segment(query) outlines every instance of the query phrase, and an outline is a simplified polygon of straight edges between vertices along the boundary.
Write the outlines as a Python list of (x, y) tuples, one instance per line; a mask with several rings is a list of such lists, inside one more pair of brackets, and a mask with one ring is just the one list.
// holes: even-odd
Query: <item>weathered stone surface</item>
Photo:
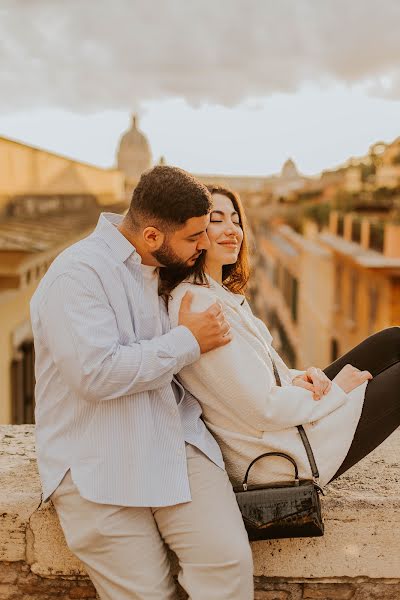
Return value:
[(254, 580), (255, 588), (255, 600), (263, 600), (270, 597), (264, 594), (280, 594), (282, 598), (289, 600), (302, 600), (303, 596), (303, 584), (286, 579), (287, 580), (282, 579), (263, 577), (259, 577), (255, 576)]
[(35, 455), (33, 433), (33, 426), (0, 426), (0, 560), (24, 560), (26, 551), (25, 534), (27, 524), (31, 515), (39, 506), (41, 489), (38, 477)]
[[(45, 503), (31, 516), (30, 523), (30, 527), (32, 534), (29, 541), (31, 541), (28, 554), (32, 572), (42, 576), (69, 575), (67, 576), (84, 575), (87, 573), (82, 564), (69, 550), (66, 544), (64, 536), (61, 529), (57, 515), (52, 503)], [(54, 552), (54, 548), (57, 548), (57, 552)]]
[(87, 600), (95, 600), (98, 598), (94, 587), (90, 581), (86, 578), (65, 579), (61, 577), (53, 578), (43, 578), (32, 573), (23, 562), (1, 562), (0, 579), (0, 600), (53, 600), (57, 598), (60, 600), (67, 600), (83, 598)]
[[(255, 600), (310, 600), (314, 599), (325, 600), (381, 600), (400, 600), (400, 583), (369, 580), (335, 581), (315, 583), (300, 583), (289, 580), (285, 582), (263, 578), (255, 578)], [(71, 600), (75, 599), (98, 600), (94, 587), (87, 578), (76, 576), (72, 578), (56, 577), (44, 578), (30, 572), (25, 563), (21, 562), (5, 562), (1, 564), (0, 579), (0, 600), (52, 600), (56, 598), (60, 600)], [(187, 595), (178, 586), (177, 600), (187, 600)]]
[(400, 537), (400, 428), (388, 440), (356, 466), (326, 488), (327, 495), (322, 499), (325, 518), (325, 534), (322, 538), (273, 540), (253, 543), (253, 552), (256, 575), (274, 577), (313, 578), (320, 579), (332, 577), (356, 577), (364, 575), (377, 578), (400, 578), (400, 553), (395, 551), (393, 533)]
[(313, 584), (304, 586), (303, 598), (306, 599), (333, 600), (351, 600), (355, 594), (354, 586), (350, 584), (340, 583), (334, 584)]
[(256, 591), (255, 593), (254, 600), (289, 600), (289, 599), (291, 595), (289, 591), (276, 590), (274, 591)]
[[(258, 542), (252, 545), (255, 565), (256, 600), (303, 600), (315, 598), (342, 600), (400, 600), (400, 555), (398, 551), (398, 542), (400, 531), (400, 430), (397, 430), (383, 445), (357, 466), (328, 487), (328, 494), (324, 501), (326, 533), (323, 538)], [(76, 598), (95, 598), (93, 587), (85, 574), (83, 566), (68, 550), (53, 507), (50, 502), (40, 506), (40, 486), (35, 459), (32, 426), (0, 426), (0, 600), (46, 600), (56, 597), (65, 600)], [(173, 573), (177, 572), (177, 557), (172, 557)], [(186, 595), (180, 590), (178, 597), (184, 599)]]

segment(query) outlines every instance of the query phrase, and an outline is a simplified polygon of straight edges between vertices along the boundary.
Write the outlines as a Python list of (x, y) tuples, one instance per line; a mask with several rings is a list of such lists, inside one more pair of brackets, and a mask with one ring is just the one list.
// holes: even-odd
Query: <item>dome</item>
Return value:
[(285, 161), (284, 165), (283, 165), (280, 177), (286, 179), (296, 179), (300, 176), (296, 166), (293, 160), (289, 158), (289, 159)]
[(138, 120), (136, 115), (133, 115), (131, 128), (121, 138), (117, 154), (117, 164), (119, 169), (124, 172), (127, 178), (138, 180), (142, 172), (146, 170), (152, 166), (152, 158), (151, 149), (147, 139), (144, 135), (138, 128)]

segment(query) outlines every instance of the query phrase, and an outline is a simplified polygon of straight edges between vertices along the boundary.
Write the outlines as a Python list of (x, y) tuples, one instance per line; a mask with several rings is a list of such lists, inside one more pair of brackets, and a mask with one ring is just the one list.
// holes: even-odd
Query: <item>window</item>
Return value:
[(279, 275), (280, 269), (281, 267), (279, 262), (277, 261), (274, 266), (273, 277), (273, 283), (274, 287), (279, 287), (279, 282), (280, 278)]
[(34, 406), (35, 408), (34, 393), (35, 380), (34, 371), (34, 345), (32, 340), (22, 342), (16, 351), (11, 364), (11, 383), (12, 405), (12, 420), (13, 424), (30, 424), (34, 423)]
[(337, 227), (337, 235), (343, 237), (344, 233), (344, 217), (342, 214), (338, 216)]
[(331, 347), (330, 356), (331, 362), (334, 362), (339, 356), (339, 344), (337, 339), (333, 338), (331, 340)]
[(369, 301), (368, 312), (368, 330), (369, 334), (373, 333), (375, 329), (375, 325), (377, 316), (378, 302), (378, 290), (376, 285), (370, 285), (368, 292)]
[(294, 322), (297, 322), (298, 310), (297, 311), (298, 303), (298, 281), (296, 278), (292, 278), (291, 300), (291, 315)]
[(351, 274), (350, 283), (350, 295), (349, 314), (349, 318), (354, 324), (356, 321), (357, 307), (358, 285), (359, 281), (358, 279), (358, 275), (354, 270)]
[(342, 289), (343, 269), (343, 265), (340, 263), (336, 263), (335, 268), (335, 278), (334, 295), (334, 299), (335, 309), (340, 311), (342, 304)]
[(370, 230), (369, 247), (374, 250), (378, 252), (383, 252), (384, 244), (384, 226), (382, 222), (370, 222)]
[(353, 218), (352, 222), (352, 226), (351, 237), (352, 241), (357, 243), (361, 243), (361, 220), (358, 218)]

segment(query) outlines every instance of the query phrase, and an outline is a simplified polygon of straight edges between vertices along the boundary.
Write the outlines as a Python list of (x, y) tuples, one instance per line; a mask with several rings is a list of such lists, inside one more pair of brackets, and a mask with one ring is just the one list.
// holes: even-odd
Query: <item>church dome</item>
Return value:
[(289, 158), (285, 162), (282, 168), (281, 174), (280, 177), (286, 179), (296, 179), (300, 176), (296, 166), (293, 160)]
[(136, 115), (133, 115), (131, 127), (121, 138), (117, 154), (117, 164), (119, 169), (124, 172), (127, 178), (137, 180), (140, 178), (141, 173), (152, 166), (152, 158), (151, 149), (147, 139), (144, 135), (138, 128), (138, 120)]

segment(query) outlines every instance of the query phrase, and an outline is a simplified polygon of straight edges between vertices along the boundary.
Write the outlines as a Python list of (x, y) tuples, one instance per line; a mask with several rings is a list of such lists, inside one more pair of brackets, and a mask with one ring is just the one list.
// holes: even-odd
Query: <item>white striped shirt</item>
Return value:
[[(224, 466), (219, 446), (202, 422), (199, 402), (173, 378), (182, 368), (198, 359), (201, 354), (196, 339), (186, 327), (180, 326), (171, 329), (166, 308), (153, 286), (147, 285), (142, 273), (141, 258), (133, 246), (115, 227), (122, 219), (121, 215), (103, 212), (93, 233), (61, 253), (44, 276), (31, 300), (31, 314), (36, 356), (36, 440), (38, 465), (46, 501), (69, 469), (81, 495), (91, 501), (126, 506), (167, 506), (191, 500), (186, 463), (185, 442), (195, 445), (220, 467)], [(159, 315), (154, 314), (154, 302), (158, 303)], [(161, 319), (162, 335), (156, 329)]]

